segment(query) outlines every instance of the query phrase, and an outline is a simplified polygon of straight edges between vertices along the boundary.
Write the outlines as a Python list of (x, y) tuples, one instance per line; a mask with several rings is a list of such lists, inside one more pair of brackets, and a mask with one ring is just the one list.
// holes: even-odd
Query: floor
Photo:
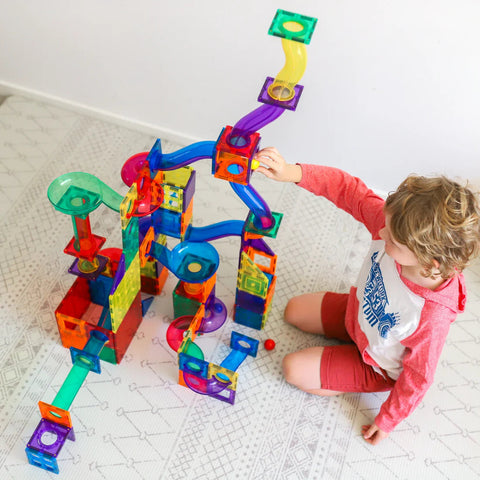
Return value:
[[(165, 332), (173, 317), (171, 293), (176, 281), (170, 275), (163, 293), (155, 299), (120, 366), (102, 363), (102, 375), (90, 374), (71, 407), (76, 441), (67, 443), (59, 456), (60, 477), (71, 479), (296, 479), (479, 479), (480, 473), (480, 262), (466, 272), (469, 299), (466, 312), (453, 324), (434, 383), (418, 409), (376, 448), (367, 444), (360, 435), (361, 425), (373, 420), (386, 394), (348, 394), (340, 397), (322, 398), (302, 393), (283, 381), (280, 360), (288, 352), (309, 346), (327, 344), (325, 339), (299, 331), (283, 323), (282, 312), (289, 297), (304, 292), (326, 289), (346, 291), (354, 280), (370, 239), (364, 228), (328, 203), (292, 185), (277, 184), (255, 175), (252, 183), (275, 211), (285, 214), (278, 237), (268, 243), (278, 255), (277, 287), (268, 323), (262, 332), (228, 322), (219, 330), (201, 338), (205, 358), (218, 362), (227, 355), (231, 328), (261, 340), (273, 338), (278, 346), (271, 352), (261, 347), (256, 358), (248, 358), (240, 368), (235, 406), (196, 394), (177, 384), (176, 354), (166, 345)], [(127, 192), (118, 174), (124, 161), (133, 154), (151, 149), (153, 137), (22, 97), (11, 96), (0, 107), (0, 277), (1, 289), (0, 318), (0, 478), (7, 480), (59, 478), (27, 463), (24, 448), (40, 419), (37, 401), (51, 402), (70, 369), (69, 352), (61, 346), (53, 313), (74, 280), (67, 270), (72, 260), (61, 252), (72, 235), (71, 220), (53, 209), (46, 196), (47, 185), (63, 172), (82, 171), (92, 173), (120, 193)], [(197, 179), (193, 224), (200, 226), (227, 219), (245, 219), (248, 210), (225, 182), (213, 178), (207, 161), (196, 163)], [(231, 313), (235, 291), (238, 240), (232, 237), (213, 242), (221, 257), (216, 293)], [(101, 207), (91, 215), (93, 233), (106, 236), (110, 246), (120, 246), (119, 217)], [(164, 141), (164, 151), (174, 151), (181, 147)]]

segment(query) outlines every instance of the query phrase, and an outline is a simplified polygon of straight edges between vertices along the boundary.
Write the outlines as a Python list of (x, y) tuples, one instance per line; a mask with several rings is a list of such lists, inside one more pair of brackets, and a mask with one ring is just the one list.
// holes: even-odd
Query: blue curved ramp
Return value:
[(244, 221), (238, 220), (231, 220), (217, 223), (202, 227), (191, 227), (188, 232), (188, 241), (198, 242), (209, 241), (229, 236), (241, 236), (243, 231)]
[(151, 170), (172, 170), (177, 169), (195, 162), (201, 159), (207, 158), (211, 159), (214, 154), (216, 142), (212, 141), (205, 141), (195, 143), (169, 154), (162, 153), (161, 140), (157, 139), (147, 158)]
[(190, 283), (200, 283), (209, 279), (218, 269), (220, 259), (217, 251), (211, 244), (204, 242), (194, 242), (186, 241), (180, 243), (171, 250), (159, 243), (153, 242), (148, 254), (153, 257), (161, 263), (170, 271), (181, 280)]
[(245, 204), (253, 213), (256, 218), (260, 223), (260, 225), (254, 225), (260, 229), (266, 229), (270, 228), (274, 225), (275, 221), (268, 205), (250, 184), (246, 185), (230, 182), (231, 187)]

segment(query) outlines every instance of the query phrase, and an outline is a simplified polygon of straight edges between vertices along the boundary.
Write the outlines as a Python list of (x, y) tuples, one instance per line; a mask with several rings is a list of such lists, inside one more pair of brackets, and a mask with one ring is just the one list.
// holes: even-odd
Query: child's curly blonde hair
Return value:
[[(390, 229), (395, 240), (407, 246), (417, 257), (426, 278), (438, 273), (445, 279), (454, 275), (456, 271), (462, 271), (470, 261), (480, 253), (480, 209), (478, 196), (469, 189), (443, 176), (431, 178), (411, 175), (402, 182), (396, 191), (388, 196), (384, 210), (391, 215)], [(434, 265), (436, 260), (439, 266)]]

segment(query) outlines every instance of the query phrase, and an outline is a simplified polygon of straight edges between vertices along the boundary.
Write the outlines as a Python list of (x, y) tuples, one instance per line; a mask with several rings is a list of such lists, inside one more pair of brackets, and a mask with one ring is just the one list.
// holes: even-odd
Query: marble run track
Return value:
[[(31, 464), (55, 473), (59, 472), (57, 457), (67, 440), (75, 440), (69, 408), (89, 372), (100, 373), (100, 360), (116, 364), (121, 362), (154, 296), (160, 293), (169, 272), (179, 278), (173, 292), (174, 319), (167, 331), (167, 343), (178, 354), (179, 383), (198, 393), (234, 404), (239, 368), (246, 358), (257, 356), (258, 340), (234, 331), (231, 336), (230, 352), (219, 365), (206, 361), (201, 349), (195, 342), (196, 335), (212, 333), (223, 326), (228, 315), (225, 305), (215, 294), (216, 274), (220, 260), (217, 250), (208, 242), (227, 236), (237, 236), (240, 240), (239, 264), (233, 318), (234, 322), (260, 331), (267, 319), (276, 283), (276, 256), (263, 238), (276, 237), (283, 215), (272, 211), (249, 182), (256, 167), (254, 157), (260, 145), (259, 130), (279, 117), (287, 110), (295, 111), (303, 89), (298, 83), (306, 68), (306, 49), (316, 25), (316, 19), (278, 9), (268, 34), (281, 37), (286, 63), (276, 77), (267, 77), (258, 98), (261, 105), (235, 123), (222, 129), (217, 140), (200, 142), (164, 155), (159, 138), (149, 152), (141, 152), (129, 158), (122, 167), (121, 176), (129, 191), (123, 196), (93, 175), (83, 172), (68, 173), (55, 178), (48, 190), (48, 198), (56, 210), (71, 217), (74, 235), (63, 251), (75, 258), (69, 270), (76, 279), (55, 312), (62, 344), (71, 350), (73, 367), (51, 405), (39, 401), (41, 420), (26, 447), (27, 458)], [(229, 182), (234, 192), (249, 209), (246, 220), (231, 220), (204, 226), (192, 226), (196, 173), (190, 165), (204, 159), (211, 161), (213, 177)], [(89, 215), (102, 204), (119, 214), (122, 233), (122, 248), (103, 248), (106, 239), (92, 233)], [(167, 236), (181, 240), (172, 250), (167, 247)], [(43, 440), (45, 433), (55, 437), (48, 443)]]

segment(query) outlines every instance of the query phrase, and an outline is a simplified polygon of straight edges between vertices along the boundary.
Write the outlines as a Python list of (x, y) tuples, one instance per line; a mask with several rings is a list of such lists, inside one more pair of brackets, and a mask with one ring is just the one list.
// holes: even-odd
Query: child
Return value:
[(372, 425), (363, 425), (362, 432), (365, 440), (375, 446), (415, 409), (432, 383), (435, 371), (450, 325), (465, 306), (465, 286), (462, 271), (471, 259), (478, 255), (480, 247), (480, 209), (477, 198), (470, 190), (443, 177), (433, 178), (410, 176), (385, 201), (374, 193), (360, 180), (336, 168), (302, 164), (287, 164), (275, 148), (266, 148), (255, 156), (263, 165), (256, 170), (273, 180), (293, 182), (317, 195), (323, 196), (364, 224), (372, 235), (373, 240), (355, 286), (346, 294), (327, 292), (307, 293), (291, 299), (285, 308), (285, 321), (307, 332), (320, 334), (348, 342), (337, 346), (313, 347), (286, 355), (283, 361), (283, 369), (286, 380), (304, 391), (318, 395), (334, 395), (344, 392), (366, 392), (391, 391)]

